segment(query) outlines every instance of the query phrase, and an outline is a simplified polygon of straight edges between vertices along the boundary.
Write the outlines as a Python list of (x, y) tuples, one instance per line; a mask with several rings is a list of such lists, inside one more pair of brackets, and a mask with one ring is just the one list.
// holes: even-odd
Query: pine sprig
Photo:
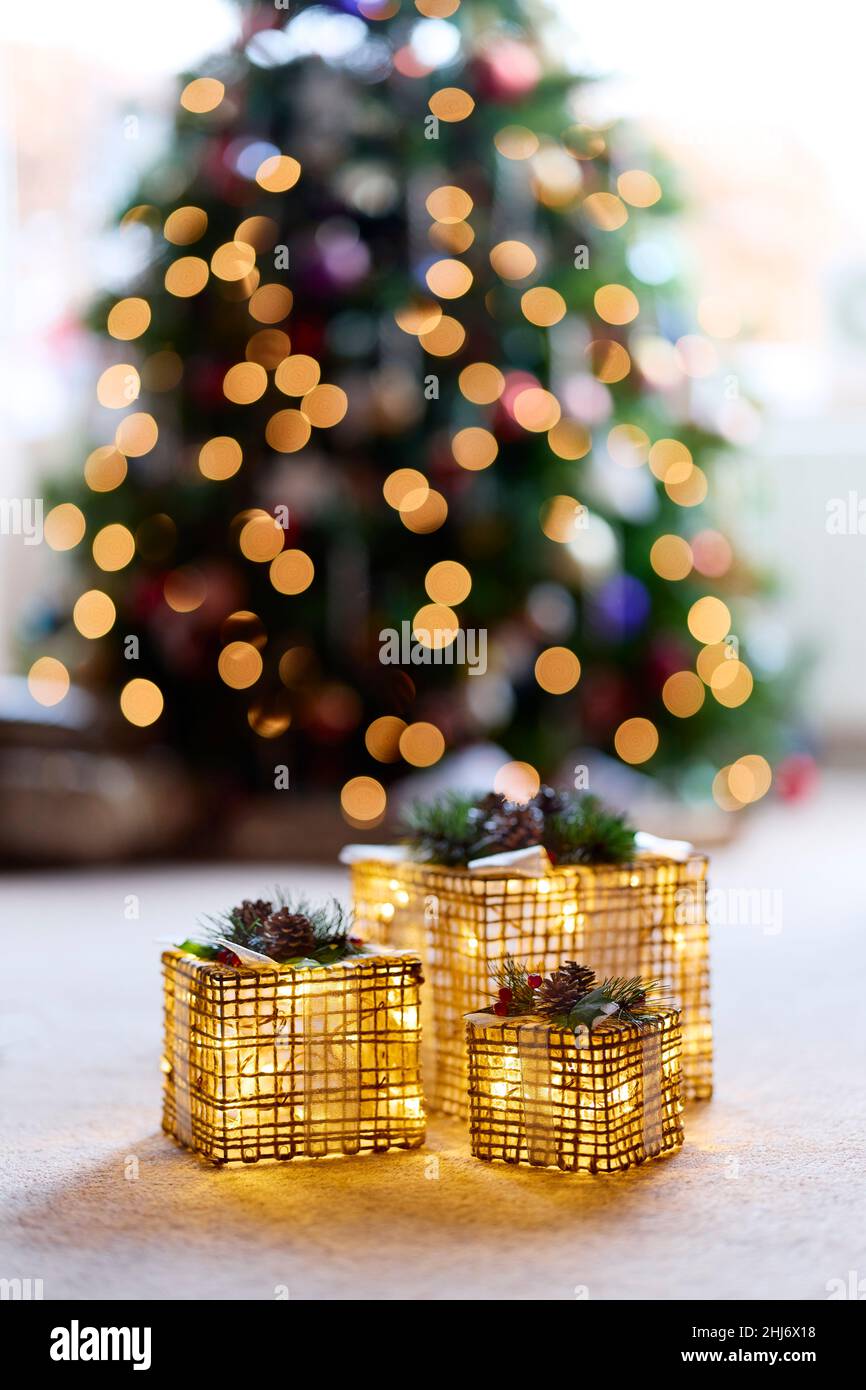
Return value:
[[(504, 1017), (541, 1013), (554, 1025), (578, 1031), (591, 1030), (600, 1023), (608, 1021), (615, 1025), (642, 1028), (655, 1021), (665, 1002), (659, 982), (638, 977), (609, 977), (596, 986), (591, 969), (570, 962), (545, 976), (535, 973), (508, 954), (500, 963), (491, 967), (491, 975), (498, 989), (498, 997), (492, 1011)], [(571, 992), (562, 987), (576, 982), (577, 988)], [(557, 1008), (557, 992), (563, 1000), (563, 1007)]]
[(546, 818), (543, 843), (557, 864), (562, 865), (616, 863), (626, 862), (633, 857), (635, 850), (635, 831), (624, 815), (610, 810), (593, 793), (570, 798), (562, 810)]
[(404, 839), (420, 860), (451, 866), (462, 866), (482, 851), (482, 836), (476, 812), (481, 797), (451, 791), (425, 802), (416, 800), (406, 813), (403, 822)]
[(527, 966), (518, 962), (510, 955), (506, 955), (502, 961), (491, 966), (490, 974), (497, 987), (498, 1000), (494, 1010), (500, 1014), (517, 1015), (532, 1012), (535, 1006), (535, 985), (530, 984), (530, 979), (540, 980), (540, 976), (531, 974)]
[(544, 786), (531, 801), (521, 808), (491, 794), (471, 795), (451, 791), (427, 801), (415, 801), (403, 820), (403, 837), (419, 861), (462, 867), (474, 858), (492, 854), (508, 846), (499, 841), (509, 813), (519, 812), (524, 829), (533, 828), (527, 838), (545, 846), (555, 863), (563, 865), (621, 863), (633, 858), (635, 832), (625, 815), (608, 809), (594, 794), (557, 793)]
[(271, 900), (244, 901), (241, 905), (203, 919), (197, 937), (185, 940), (180, 948), (203, 959), (216, 960), (225, 949), (224, 942), (265, 955), (270, 954), (262, 932), (275, 913), (285, 910), (308, 920), (314, 945), (305, 955), (279, 963), (294, 965), (305, 963), (328, 964), (359, 953), (361, 943), (351, 935), (351, 917), (335, 898), (316, 904), (304, 895), (287, 893), (277, 886)]

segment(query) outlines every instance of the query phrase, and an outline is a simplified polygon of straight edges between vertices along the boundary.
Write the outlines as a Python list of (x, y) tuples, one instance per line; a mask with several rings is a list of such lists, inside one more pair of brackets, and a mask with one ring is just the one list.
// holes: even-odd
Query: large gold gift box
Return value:
[(404, 953), (363, 954), (326, 966), (303, 968), (230, 967), (170, 949), (163, 954), (165, 988), (164, 1131), (214, 1164), (288, 1159), (416, 1147), (424, 1142), (425, 1124), (419, 1065), (421, 962)]
[(424, 964), (425, 985), (423, 1011), (425, 1093), (432, 1108), (463, 1116), (467, 1114), (467, 1075), (463, 1017), (495, 993), (489, 973), (509, 953), (520, 963), (547, 973), (569, 958), (592, 967), (601, 981), (607, 975), (656, 979), (682, 1017), (684, 1099), (707, 1099), (712, 1093), (712, 1041), (709, 993), (709, 947), (706, 914), (706, 858), (695, 853), (683, 861), (646, 854), (625, 865), (555, 867), (534, 878), (513, 869), (470, 870), (406, 862), (362, 861), (351, 865), (355, 930), (367, 940), (388, 942), (418, 952)]
[(534, 1016), (498, 1017), (489, 1011), (468, 1015), (466, 1026), (469, 1070), (470, 1136), (472, 1154), (479, 1159), (594, 1173), (614, 1173), (677, 1149), (683, 1142), (680, 1089), (680, 1032), (677, 1011), (659, 1010), (656, 1020), (640, 1027), (607, 1022), (579, 1034)]

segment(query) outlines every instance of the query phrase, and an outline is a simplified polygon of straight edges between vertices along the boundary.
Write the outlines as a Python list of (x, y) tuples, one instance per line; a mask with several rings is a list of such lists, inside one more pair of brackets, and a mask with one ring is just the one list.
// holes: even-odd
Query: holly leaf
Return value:
[(575, 1004), (568, 1014), (568, 1025), (576, 1031), (582, 1026), (591, 1030), (599, 1020), (619, 1011), (619, 1006), (600, 988), (596, 988)]
[(176, 949), (204, 960), (212, 960), (216, 958), (217, 953), (217, 949), (211, 945), (190, 939), (185, 939)]

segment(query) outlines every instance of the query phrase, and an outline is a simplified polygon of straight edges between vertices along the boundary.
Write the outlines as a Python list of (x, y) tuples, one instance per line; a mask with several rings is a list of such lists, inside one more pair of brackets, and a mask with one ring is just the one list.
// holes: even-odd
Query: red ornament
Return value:
[(506, 1005), (511, 1003), (513, 996), (512, 992), (508, 987), (504, 987), (499, 990), (499, 1000)]
[(499, 1016), (507, 1015), (508, 1011), (508, 1004), (500, 1001), (494, 1005), (494, 1013)]
[(538, 989), (542, 982), (542, 976), (535, 974), (528, 975), (528, 984), (531, 989)]

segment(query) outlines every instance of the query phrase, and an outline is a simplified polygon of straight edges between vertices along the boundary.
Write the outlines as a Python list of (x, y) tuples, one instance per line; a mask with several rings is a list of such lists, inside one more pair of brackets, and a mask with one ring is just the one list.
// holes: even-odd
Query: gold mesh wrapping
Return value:
[(471, 1151), (479, 1159), (595, 1173), (613, 1173), (678, 1148), (683, 1142), (680, 1089), (681, 1038), (677, 1011), (660, 1011), (656, 1022), (642, 1029), (605, 1024), (579, 1036), (538, 1017), (499, 1018), (487, 1012), (467, 1017)]
[(169, 950), (163, 954), (165, 988), (164, 1131), (212, 1163), (249, 1162), (418, 1147), (425, 1139), (425, 1121), (420, 1076), (420, 961), (406, 955), (358, 956), (328, 967), (300, 969), (233, 968)]
[(684, 1099), (706, 1099), (712, 1094), (712, 1041), (709, 993), (709, 947), (706, 917), (706, 859), (696, 854), (684, 862), (646, 855), (627, 865), (561, 867), (540, 878), (508, 877), (508, 870), (478, 872), (410, 863), (390, 864), (368, 861), (352, 865), (352, 887), (356, 929), (366, 940), (385, 941), (418, 953), (424, 963), (425, 1090), (430, 1107), (465, 1116), (467, 1112), (467, 1080), (463, 1017), (493, 996), (489, 970), (509, 952), (519, 962), (547, 971), (569, 958), (591, 966), (598, 975), (657, 978), (682, 1017)]

